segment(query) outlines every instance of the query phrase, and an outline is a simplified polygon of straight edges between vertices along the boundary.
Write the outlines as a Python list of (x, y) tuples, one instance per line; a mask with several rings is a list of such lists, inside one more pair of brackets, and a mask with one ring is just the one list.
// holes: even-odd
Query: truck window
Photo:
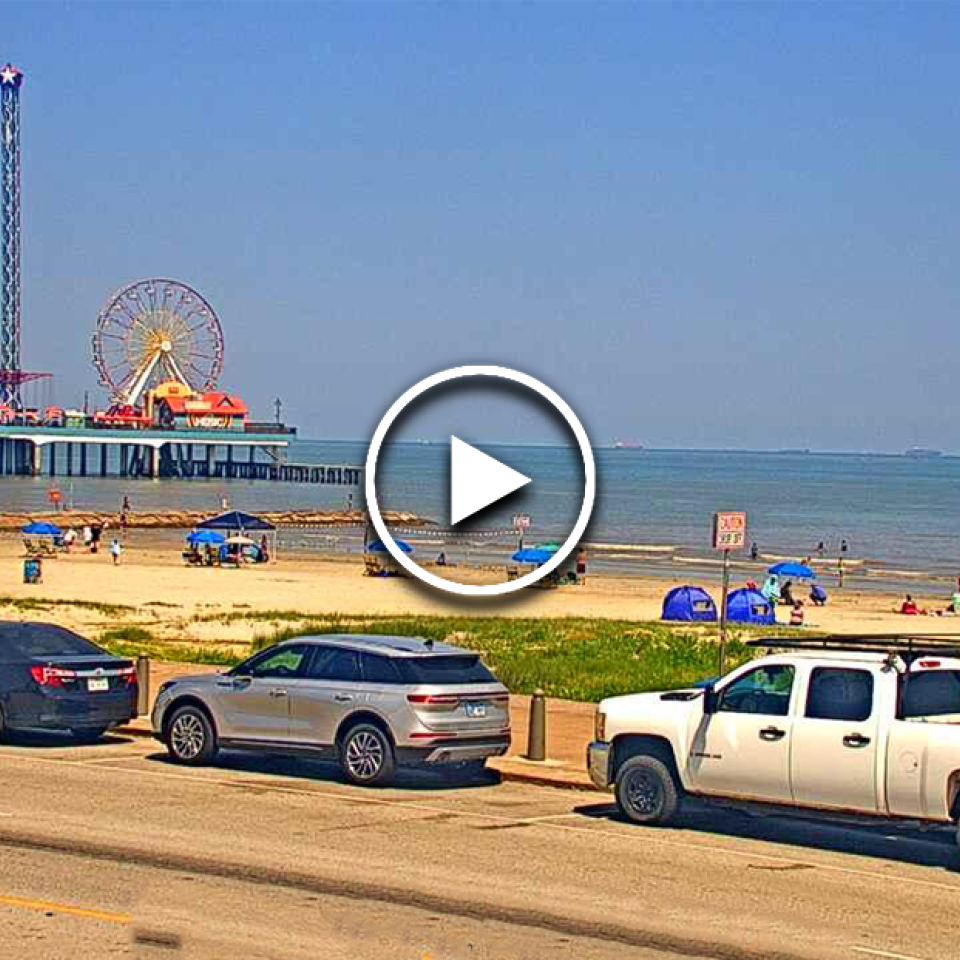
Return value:
[(872, 715), (874, 680), (872, 674), (865, 670), (845, 668), (815, 668), (811, 675), (805, 714), (806, 718), (858, 722), (866, 720)]
[(718, 711), (729, 713), (756, 714), (774, 716), (787, 716), (795, 673), (794, 666), (778, 664), (759, 667), (750, 671), (725, 688), (720, 695), (718, 703)]
[(928, 670), (907, 675), (903, 680), (901, 699), (901, 718), (907, 720), (918, 720), (933, 717), (944, 717), (953, 715), (960, 721), (960, 670)]

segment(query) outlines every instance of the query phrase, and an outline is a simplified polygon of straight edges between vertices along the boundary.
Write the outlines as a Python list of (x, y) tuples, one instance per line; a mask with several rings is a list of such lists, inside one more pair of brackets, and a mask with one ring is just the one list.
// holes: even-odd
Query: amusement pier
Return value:
[(254, 422), (242, 397), (218, 387), (223, 368), (224, 341), (221, 323), (211, 304), (195, 289), (177, 280), (156, 277), (125, 284), (109, 298), (98, 317), (92, 340), (92, 361), (110, 400), (104, 409), (72, 409), (28, 400), (29, 393), (47, 390), (53, 374), (25, 371), (21, 365), (21, 204), (20, 95), (24, 74), (11, 63), (0, 69), (0, 326), (0, 475), (159, 478), (208, 478), (360, 486), (363, 469), (350, 465), (297, 464), (288, 461), (288, 448), (297, 430), (281, 422), (278, 400), (276, 422)]

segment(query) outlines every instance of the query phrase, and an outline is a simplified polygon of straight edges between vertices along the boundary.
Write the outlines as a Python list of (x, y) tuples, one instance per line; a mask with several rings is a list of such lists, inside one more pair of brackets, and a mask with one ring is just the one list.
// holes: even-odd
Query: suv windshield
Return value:
[(444, 685), (482, 683), (495, 683), (497, 680), (477, 655), (461, 655), (455, 654), (410, 658), (397, 658), (396, 662), (400, 666), (405, 682), (413, 684), (439, 684)]
[(14, 659), (18, 658), (104, 655), (105, 651), (86, 639), (62, 627), (48, 624), (16, 624), (0, 628), (0, 659)]

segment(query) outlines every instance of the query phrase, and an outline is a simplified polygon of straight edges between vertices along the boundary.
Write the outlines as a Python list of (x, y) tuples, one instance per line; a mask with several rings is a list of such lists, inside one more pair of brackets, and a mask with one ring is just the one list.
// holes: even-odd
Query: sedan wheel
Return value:
[(354, 783), (364, 785), (377, 785), (385, 783), (392, 778), (395, 767), (393, 747), (388, 738), (380, 728), (371, 724), (360, 724), (349, 730), (343, 739), (340, 751), (340, 761), (343, 772), (347, 779)]
[(170, 754), (179, 762), (190, 765), (198, 765), (211, 761), (217, 752), (216, 738), (211, 723), (203, 711), (193, 706), (186, 706), (177, 710), (171, 718), (167, 731), (167, 743)]

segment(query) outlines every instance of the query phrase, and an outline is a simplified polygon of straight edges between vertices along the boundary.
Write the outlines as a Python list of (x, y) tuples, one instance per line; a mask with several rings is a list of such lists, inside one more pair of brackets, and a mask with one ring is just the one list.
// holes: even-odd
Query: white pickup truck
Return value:
[(597, 707), (595, 739), (588, 748), (588, 769), (595, 784), (605, 791), (612, 786), (622, 815), (638, 823), (663, 824), (675, 817), (685, 795), (803, 807), (818, 810), (956, 824), (960, 815), (960, 639), (861, 637), (754, 641), (771, 652), (698, 689), (620, 696), (604, 700)]

